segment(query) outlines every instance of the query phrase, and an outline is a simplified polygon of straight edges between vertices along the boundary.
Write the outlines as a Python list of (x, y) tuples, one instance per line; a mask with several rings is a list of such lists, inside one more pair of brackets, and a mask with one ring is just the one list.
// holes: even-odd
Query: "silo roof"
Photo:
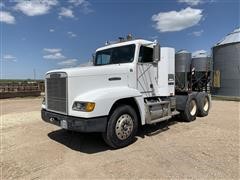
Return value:
[(180, 50), (176, 53), (179, 54), (180, 54), (191, 53), (186, 50)]
[(208, 57), (208, 55), (206, 51), (204, 50), (201, 50), (197, 51), (193, 53), (192, 54), (192, 58), (199, 58)]
[(240, 42), (240, 28), (235, 29), (232, 33), (229, 34), (216, 44), (215, 46), (218, 46), (231, 43)]

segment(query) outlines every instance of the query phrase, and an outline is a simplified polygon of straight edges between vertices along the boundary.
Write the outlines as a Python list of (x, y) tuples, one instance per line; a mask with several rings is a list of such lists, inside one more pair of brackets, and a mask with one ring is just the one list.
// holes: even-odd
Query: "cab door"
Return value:
[(137, 89), (142, 93), (144, 97), (148, 97), (155, 96), (157, 89), (157, 64), (153, 63), (153, 48), (144, 46), (141, 46), (140, 49), (138, 61), (137, 66)]

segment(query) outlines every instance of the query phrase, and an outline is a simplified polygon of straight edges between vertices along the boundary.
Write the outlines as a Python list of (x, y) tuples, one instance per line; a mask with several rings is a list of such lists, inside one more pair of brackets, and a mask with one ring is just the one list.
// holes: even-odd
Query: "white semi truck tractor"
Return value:
[(155, 124), (159, 122), (168, 120), (175, 116), (179, 116), (186, 121), (192, 121), (196, 119), (196, 116), (204, 116), (208, 115), (211, 99), (210, 95), (204, 91), (193, 91), (189, 85), (185, 91), (176, 91), (175, 78), (175, 48), (161, 47), (158, 43), (141, 39), (122, 40), (122, 38), (119, 42), (107, 45), (96, 50), (93, 62), (93, 66), (85, 67), (79, 67), (53, 70), (46, 73), (45, 78), (45, 97), (42, 106), (41, 114), (44, 121), (61, 127), (70, 131), (87, 132), (101, 132), (104, 140), (108, 145), (114, 148), (121, 148), (131, 144), (134, 140), (140, 126), (148, 124)]

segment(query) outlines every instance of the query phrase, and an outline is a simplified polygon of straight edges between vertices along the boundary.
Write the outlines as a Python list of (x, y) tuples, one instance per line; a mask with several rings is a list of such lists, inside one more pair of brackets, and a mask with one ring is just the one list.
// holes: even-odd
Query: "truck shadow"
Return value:
[(176, 121), (176, 119), (170, 119), (170, 120), (162, 122), (156, 123), (158, 124), (146, 125), (140, 128), (139, 132), (138, 130), (138, 135), (136, 136), (143, 138), (145, 138), (145, 136), (153, 136), (161, 133), (168, 130), (169, 128), (170, 130), (170, 126), (174, 125), (182, 121)]
[[(107, 145), (106, 145), (103, 139), (102, 138), (101, 133), (88, 133), (70, 132), (63, 129), (60, 129), (55, 131), (48, 133), (48, 137), (53, 140), (59, 143), (64, 145), (69, 148), (73, 150), (88, 154), (93, 154), (105, 151), (109, 151), (114, 150)], [(134, 141), (137, 141), (137, 137), (141, 138), (145, 138), (145, 136), (153, 136), (163, 132), (169, 129), (169, 126), (171, 126), (177, 123), (179, 123), (178, 122), (174, 120), (158, 123), (155, 125), (147, 125), (140, 128), (138, 132), (137, 136)]]
[(109, 150), (111, 150), (105, 143), (100, 133), (90, 133), (70, 132), (63, 129), (61, 129), (48, 133), (48, 137), (53, 140), (64, 145), (73, 150), (78, 151), (83, 153), (92, 154), (101, 152)]

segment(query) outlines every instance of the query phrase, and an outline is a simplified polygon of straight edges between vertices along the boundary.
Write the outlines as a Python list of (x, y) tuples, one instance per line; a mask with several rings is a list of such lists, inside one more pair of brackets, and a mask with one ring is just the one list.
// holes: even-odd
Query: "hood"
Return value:
[(124, 74), (130, 71), (128, 70), (134, 66), (130, 63), (125, 63), (127, 64), (113, 64), (109, 65), (95, 66), (81, 67), (69, 68), (54, 70), (48, 71), (46, 74), (52, 73), (63, 72), (67, 73), (68, 77), (81, 76), (88, 76), (101, 75), (106, 74), (104, 75), (115, 74)]

